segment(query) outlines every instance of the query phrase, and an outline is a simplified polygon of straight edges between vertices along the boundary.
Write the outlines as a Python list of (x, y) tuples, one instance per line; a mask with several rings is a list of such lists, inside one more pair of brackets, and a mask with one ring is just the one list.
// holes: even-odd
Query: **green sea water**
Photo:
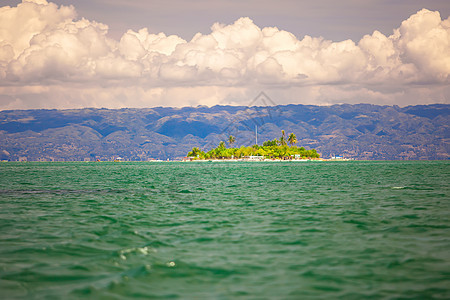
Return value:
[(241, 162), (87, 163), (0, 163), (0, 298), (5, 299), (127, 299), (131, 298), (152, 299), (450, 299), (450, 161), (380, 162), (351, 161), (347, 162)]

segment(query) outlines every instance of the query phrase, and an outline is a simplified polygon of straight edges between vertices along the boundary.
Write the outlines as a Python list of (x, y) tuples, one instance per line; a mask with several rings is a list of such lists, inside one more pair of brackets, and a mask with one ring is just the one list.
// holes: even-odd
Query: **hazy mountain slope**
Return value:
[(405, 107), (360, 104), (325, 106), (295, 105), (264, 107), (223, 106), (205, 107), (129, 109), (33, 110), (0, 111), (0, 160), (17, 160), (21, 159), (36, 160), (109, 160), (119, 156), (129, 160), (146, 160), (151, 158), (172, 159), (183, 157), (193, 146), (209, 149), (225, 139), (231, 134), (237, 137), (235, 146), (255, 144), (255, 127), (258, 126), (258, 142), (279, 137), (283, 128), (287, 133), (294, 132), (297, 136), (299, 145), (309, 148), (316, 148), (325, 158), (335, 154), (361, 159), (450, 159), (450, 105), (437, 104)]

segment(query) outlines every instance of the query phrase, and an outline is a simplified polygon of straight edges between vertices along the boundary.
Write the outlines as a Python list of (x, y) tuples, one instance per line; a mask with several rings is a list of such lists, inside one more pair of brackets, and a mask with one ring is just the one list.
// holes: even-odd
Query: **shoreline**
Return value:
[(323, 162), (346, 161), (358, 161), (354, 159), (324, 159), (320, 158), (318, 159), (292, 159), (288, 160), (276, 159), (199, 159), (187, 160), (183, 159), (173, 160), (160, 160), (138, 161), (125, 160), (117, 161), (112, 160), (94, 161), (83, 161), (79, 160), (69, 161), (31, 161), (0, 161), (0, 163), (127, 163), (131, 162), (136, 163), (163, 163), (184, 162), (182, 163), (191, 162)]

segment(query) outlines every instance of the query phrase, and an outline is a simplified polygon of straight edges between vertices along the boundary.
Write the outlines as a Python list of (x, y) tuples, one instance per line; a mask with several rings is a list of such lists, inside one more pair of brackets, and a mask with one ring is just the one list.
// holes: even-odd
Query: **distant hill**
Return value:
[(363, 104), (353, 105), (344, 104), (329, 106), (295, 105), (255, 107), (229, 106), (170, 108), (122, 109), (118, 110), (106, 109), (46, 110), (26, 110), (0, 111), (0, 160), (66, 160), (111, 160), (118, 156), (127, 160), (172, 159), (182, 158), (195, 145), (207, 151), (231, 134), (236, 137), (235, 146), (255, 144), (255, 127), (258, 126), (258, 143), (279, 137), (282, 129), (296, 134), (298, 141), (297, 145), (316, 149), (325, 158), (335, 155), (358, 159), (450, 159), (450, 105), (442, 104), (401, 107)]

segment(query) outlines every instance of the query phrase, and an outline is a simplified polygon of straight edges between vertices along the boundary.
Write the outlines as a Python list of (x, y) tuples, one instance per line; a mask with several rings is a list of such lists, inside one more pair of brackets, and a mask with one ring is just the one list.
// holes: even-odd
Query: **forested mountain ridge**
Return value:
[(298, 141), (297, 145), (316, 149), (325, 159), (335, 154), (357, 159), (450, 159), (450, 104), (439, 104), (402, 107), (364, 104), (350, 105), (344, 104), (329, 106), (297, 105), (269, 106), (228, 106), (171, 108), (163, 107), (136, 109), (96, 109), (92, 108), (65, 110), (22, 110), (0, 111), (0, 160), (22, 160), (111, 160), (118, 156), (127, 160), (172, 159), (182, 158), (193, 147), (209, 150), (232, 135), (236, 137), (235, 147), (255, 144), (255, 126), (258, 132), (258, 143), (279, 137), (281, 130), (295, 134)]

